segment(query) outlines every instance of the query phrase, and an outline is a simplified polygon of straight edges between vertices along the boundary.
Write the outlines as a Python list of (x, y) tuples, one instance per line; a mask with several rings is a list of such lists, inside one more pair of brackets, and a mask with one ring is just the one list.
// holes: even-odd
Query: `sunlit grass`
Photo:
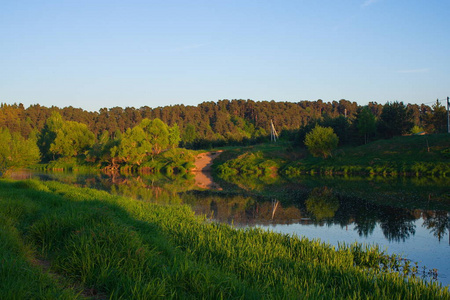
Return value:
[(280, 143), (264, 144), (246, 147), (230, 149), (224, 152), (215, 163), (215, 169), (219, 176), (226, 180), (230, 177), (238, 174), (243, 175), (262, 176), (268, 168), (263, 164), (269, 164), (279, 170), (278, 174), (290, 177), (297, 177), (303, 174), (337, 174), (399, 176), (422, 176), (427, 175), (445, 177), (450, 176), (450, 160), (448, 154), (450, 147), (450, 134), (436, 134), (424, 136), (402, 136), (387, 140), (378, 140), (368, 144), (354, 147), (350, 146), (342, 147), (334, 151), (333, 156), (326, 159), (307, 154), (306, 149), (299, 147), (294, 147), (288, 143)]
[[(332, 299), (337, 298), (362, 299), (398, 298), (403, 299), (427, 299), (450, 298), (449, 292), (436, 283), (426, 283), (418, 279), (408, 279), (392, 270), (397, 268), (398, 260), (387, 258), (383, 252), (371, 247), (363, 247), (356, 245), (335, 247), (316, 241), (269, 232), (258, 229), (234, 229), (227, 225), (205, 222), (204, 218), (198, 218), (187, 206), (163, 206), (112, 195), (105, 192), (79, 188), (55, 182), (24, 181), (20, 182), (0, 181), (0, 220), (9, 220), (2, 222), (2, 234), (11, 235), (17, 250), (10, 255), (28, 265), (33, 256), (39, 256), (49, 261), (52, 271), (86, 289), (95, 289), (114, 299), (185, 298), (224, 299), (288, 299), (311, 298)], [(1, 268), (0, 295), (11, 295), (11, 282), (15, 281), (14, 274)], [(11, 247), (0, 247), (2, 257), (8, 252)], [(70, 293), (70, 287), (66, 287), (64, 293)], [(24, 279), (25, 283), (34, 279)]]

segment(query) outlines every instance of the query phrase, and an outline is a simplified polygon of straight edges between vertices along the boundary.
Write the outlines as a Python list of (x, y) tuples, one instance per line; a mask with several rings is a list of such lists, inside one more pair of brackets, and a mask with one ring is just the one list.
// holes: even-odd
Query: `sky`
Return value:
[(179, 104), (192, 105), (224, 99), (241, 99), (287, 101), (294, 102), (320, 99), (327, 101), (346, 99), (364, 105), (371, 101), (383, 104), (389, 101), (402, 101), (406, 103), (433, 103), (437, 98), (443, 99), (450, 95), (450, 1), (446, 0), (270, 0), (216, 0), (199, 1), (163, 0), (159, 1), (49, 0), (35, 1), (1, 0), (0, 5), (0, 103), (22, 103), (27, 107), (33, 104), (62, 107), (71, 106), (93, 111), (106, 107), (154, 107)]

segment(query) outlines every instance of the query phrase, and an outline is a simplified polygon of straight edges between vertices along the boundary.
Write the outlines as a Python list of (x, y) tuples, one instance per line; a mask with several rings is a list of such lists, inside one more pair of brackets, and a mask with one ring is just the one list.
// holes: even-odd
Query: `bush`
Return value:
[(310, 152), (313, 156), (318, 157), (322, 156), (322, 157), (326, 158), (331, 155), (333, 150), (337, 147), (339, 140), (338, 136), (336, 135), (331, 127), (321, 127), (320, 125), (316, 125), (316, 127), (306, 135), (304, 142)]

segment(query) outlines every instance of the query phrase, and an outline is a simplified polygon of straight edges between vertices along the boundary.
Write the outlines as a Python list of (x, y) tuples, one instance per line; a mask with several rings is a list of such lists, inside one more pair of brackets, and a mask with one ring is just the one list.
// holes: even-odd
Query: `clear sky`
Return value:
[(148, 106), (153, 107), (176, 104), (195, 105), (205, 101), (216, 101), (222, 99), (240, 99), (290, 101), (313, 100), (322, 99), (326, 101), (347, 99), (363, 105), (370, 101), (381, 103), (398, 100), (408, 103), (427, 103), (450, 95), (450, 0), (257, 0), (186, 1), (176, 0), (147, 1), (81, 0), (72, 1), (56, 0), (0, 0), (0, 102), (78, 107), (94, 111), (104, 107)]

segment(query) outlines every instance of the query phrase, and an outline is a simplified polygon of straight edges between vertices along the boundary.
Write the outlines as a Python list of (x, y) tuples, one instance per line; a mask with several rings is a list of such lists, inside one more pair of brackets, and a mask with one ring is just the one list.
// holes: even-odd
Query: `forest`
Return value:
[(80, 108), (32, 105), (26, 108), (21, 104), (0, 104), (0, 143), (5, 146), (0, 149), (0, 171), (13, 167), (28, 165), (38, 162), (58, 162), (54, 168), (86, 162), (93, 166), (114, 170), (120, 168), (147, 168), (149, 171), (163, 167), (154, 157), (166, 156), (165, 167), (169, 161), (180, 170), (189, 169), (190, 151), (182, 151), (178, 147), (186, 149), (203, 149), (231, 145), (248, 145), (270, 141), (270, 123), (273, 122), (279, 134), (280, 139), (292, 142), (295, 147), (303, 147), (306, 134), (317, 125), (331, 127), (339, 138), (339, 145), (361, 145), (371, 141), (409, 134), (447, 132), (447, 109), (437, 101), (432, 105), (405, 104), (401, 102), (388, 102), (383, 105), (373, 102), (365, 106), (343, 99), (339, 101), (325, 102), (320, 99), (316, 101), (285, 102), (240, 100), (222, 100), (215, 102), (205, 102), (195, 106), (176, 105), (153, 108), (146, 106), (140, 108), (128, 107), (103, 108), (96, 112), (87, 111)]

